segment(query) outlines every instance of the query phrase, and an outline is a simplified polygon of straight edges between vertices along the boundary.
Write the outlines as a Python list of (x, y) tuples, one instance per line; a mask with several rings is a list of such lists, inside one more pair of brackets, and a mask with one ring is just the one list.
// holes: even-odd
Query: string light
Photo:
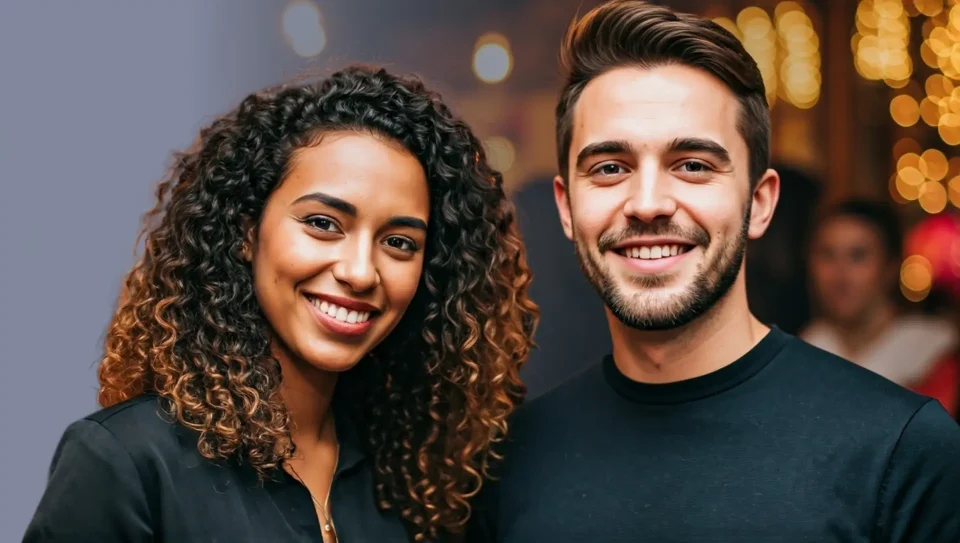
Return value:
[(773, 23), (766, 11), (758, 7), (752, 6), (740, 11), (736, 19), (736, 23), (741, 35), (744, 48), (757, 64), (763, 80), (766, 91), (768, 103), (772, 106), (776, 102), (778, 82), (776, 61), (777, 57), (777, 34), (774, 28)]
[(856, 69), (860, 75), (869, 80), (884, 80), (890, 87), (901, 88), (913, 73), (913, 65), (907, 49), (910, 39), (910, 27), (908, 17), (901, 0), (860, 0), (856, 13), (856, 23), (857, 31), (851, 43), (854, 55)]
[(775, 11), (778, 46), (780, 89), (779, 97), (801, 109), (808, 109), (817, 103), (820, 95), (821, 83), (819, 39), (813, 27), (812, 22), (801, 6), (795, 2), (780, 2)]
[[(922, 120), (923, 124), (936, 130), (942, 141), (949, 146), (960, 145), (960, 0), (859, 0), (856, 15), (857, 31), (851, 41), (856, 70), (864, 78), (877, 81), (882, 80), (890, 87), (902, 89), (891, 101), (889, 109), (892, 120), (902, 127), (916, 126)], [(890, 195), (899, 203), (915, 201), (924, 212), (931, 214), (941, 213), (949, 204), (960, 208), (960, 158), (933, 146), (921, 152), (919, 145), (913, 139), (900, 139), (893, 148), (897, 163), (889, 184)], [(908, 51), (910, 40), (910, 17), (921, 18), (920, 29), (922, 40), (919, 49), (920, 60), (935, 72), (924, 79), (914, 80), (913, 64)], [(913, 288), (909, 297), (917, 297), (922, 289)]]
[(740, 11), (734, 20), (726, 17), (718, 17), (712, 20), (739, 39), (758, 66), (766, 89), (768, 102), (772, 108), (778, 99), (802, 109), (809, 109), (819, 101), (822, 83), (820, 48), (820, 41), (810, 18), (799, 3), (792, 1), (782, 1), (775, 7), (773, 19), (765, 10), (755, 6), (747, 7)]

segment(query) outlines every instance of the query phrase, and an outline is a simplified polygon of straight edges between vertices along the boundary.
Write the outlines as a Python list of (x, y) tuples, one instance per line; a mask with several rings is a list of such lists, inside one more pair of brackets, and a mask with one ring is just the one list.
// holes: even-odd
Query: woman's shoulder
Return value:
[[(160, 397), (153, 394), (144, 394), (101, 409), (73, 422), (67, 429), (64, 435), (64, 440), (73, 440), (86, 441), (88, 446), (108, 446), (124, 449), (135, 462), (143, 455), (172, 454), (181, 449), (190, 442), (192, 437), (185, 427), (175, 423), (173, 418), (164, 410)], [(192, 447), (196, 444), (195, 438), (192, 438)]]

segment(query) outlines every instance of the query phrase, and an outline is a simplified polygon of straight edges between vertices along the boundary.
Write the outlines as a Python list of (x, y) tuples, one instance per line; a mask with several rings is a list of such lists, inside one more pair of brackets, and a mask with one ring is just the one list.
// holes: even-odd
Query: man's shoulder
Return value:
[(775, 364), (777, 377), (783, 385), (790, 384), (789, 394), (808, 408), (820, 408), (832, 410), (836, 416), (847, 415), (853, 419), (864, 417), (887, 421), (901, 427), (930, 399), (905, 388), (874, 372), (795, 337), (782, 352)]
[[(515, 418), (526, 419), (546, 417), (552, 418), (562, 416), (569, 410), (574, 408), (581, 409), (584, 397), (600, 393), (604, 390), (602, 361), (598, 361), (568, 378), (555, 387), (533, 398), (526, 400), (516, 411)], [(580, 398), (580, 403), (570, 403), (572, 399)]]

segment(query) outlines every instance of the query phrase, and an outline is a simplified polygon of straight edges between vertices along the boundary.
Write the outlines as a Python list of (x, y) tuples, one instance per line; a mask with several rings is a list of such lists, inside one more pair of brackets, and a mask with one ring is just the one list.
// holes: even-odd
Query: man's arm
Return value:
[(889, 461), (881, 485), (878, 505), (875, 541), (886, 543), (960, 543), (960, 427), (936, 400), (930, 400), (919, 409), (905, 427)]

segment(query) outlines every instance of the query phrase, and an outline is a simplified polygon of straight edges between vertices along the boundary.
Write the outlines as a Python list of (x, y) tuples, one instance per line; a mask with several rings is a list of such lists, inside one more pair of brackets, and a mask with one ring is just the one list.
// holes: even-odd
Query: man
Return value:
[(960, 541), (957, 489), (960, 485), (960, 429), (937, 402), (905, 390), (882, 377), (760, 323), (748, 309), (742, 264), (746, 242), (764, 234), (778, 200), (779, 176), (769, 168), (769, 111), (759, 69), (733, 36), (708, 20), (629, 0), (598, 6), (570, 26), (560, 54), (567, 77), (557, 110), (557, 136), (560, 172), (553, 186), (564, 231), (573, 242), (584, 272), (604, 302), (613, 345), (612, 356), (520, 409), (511, 422), (504, 463), (476, 506), (471, 535), (474, 541), (541, 542), (952, 542)]

